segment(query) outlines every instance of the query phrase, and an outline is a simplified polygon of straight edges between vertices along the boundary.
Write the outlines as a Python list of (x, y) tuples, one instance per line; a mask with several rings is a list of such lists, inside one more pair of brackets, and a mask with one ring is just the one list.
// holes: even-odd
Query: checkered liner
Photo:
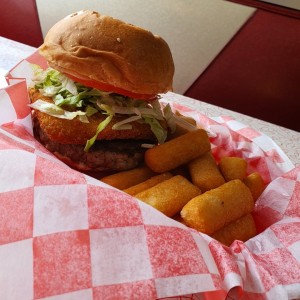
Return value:
[(236, 240), (231, 247), (225, 247), (216, 241), (165, 216), (151, 207), (82, 173), (72, 170), (49, 153), (32, 136), (30, 112), (28, 106), (26, 81), (13, 79), (26, 76), (29, 61), (34, 63), (36, 54), (15, 67), (9, 75), (11, 86), (0, 91), (0, 155), (0, 299), (75, 299), (152, 299), (174, 297), (169, 299), (259, 299), (292, 299), (300, 297), (300, 181), (300, 168), (294, 168), (289, 160), (273, 141), (260, 133), (229, 118), (210, 119), (200, 113), (172, 102), (172, 97), (178, 99), (179, 95), (173, 94), (164, 101), (171, 103), (173, 109), (194, 117), (209, 131), (215, 156), (234, 155), (246, 158), (249, 164), (249, 172), (257, 169), (270, 184), (257, 202), (254, 214), (260, 234), (245, 243)]

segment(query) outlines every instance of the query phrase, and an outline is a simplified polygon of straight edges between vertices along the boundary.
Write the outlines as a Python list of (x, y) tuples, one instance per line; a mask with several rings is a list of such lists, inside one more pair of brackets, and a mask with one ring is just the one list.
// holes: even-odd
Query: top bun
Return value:
[(171, 52), (168, 45), (161, 37), (154, 35), (150, 32), (138, 27), (99, 13), (91, 11), (81, 11), (66, 17), (54, 25), (49, 31), (46, 36), (43, 44), (40, 48), (40, 52), (46, 59), (51, 67), (64, 73), (69, 74), (84, 80), (92, 80), (126, 90), (138, 94), (151, 94), (164, 93), (172, 89), (172, 85), (174, 72), (174, 65)]

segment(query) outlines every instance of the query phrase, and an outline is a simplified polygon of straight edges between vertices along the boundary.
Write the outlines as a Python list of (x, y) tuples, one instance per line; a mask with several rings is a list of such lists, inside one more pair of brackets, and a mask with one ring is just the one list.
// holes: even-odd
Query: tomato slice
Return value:
[(126, 96), (136, 99), (140, 99), (149, 101), (154, 100), (155, 100), (157, 95), (155, 94), (140, 94), (131, 92), (111, 85), (93, 80), (89, 80), (78, 78), (72, 75), (65, 73), (65, 75), (72, 79), (74, 81), (82, 84), (86, 86), (95, 88), (104, 91), (117, 93)]

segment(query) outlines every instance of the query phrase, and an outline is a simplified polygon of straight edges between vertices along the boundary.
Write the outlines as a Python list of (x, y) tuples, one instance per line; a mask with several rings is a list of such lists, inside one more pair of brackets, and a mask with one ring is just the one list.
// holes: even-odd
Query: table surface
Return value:
[[(223, 116), (231, 116), (236, 120), (249, 126), (263, 133), (273, 139), (289, 158), (295, 166), (300, 165), (300, 132), (298, 132), (273, 124), (242, 114), (197, 100), (182, 96), (178, 98), (183, 106), (184, 105), (195, 108), (204, 114), (210, 117)], [(21, 60), (34, 52), (37, 49), (2, 37), (0, 37), (0, 88), (5, 86), (6, 83), (4, 79), (4, 75)]]

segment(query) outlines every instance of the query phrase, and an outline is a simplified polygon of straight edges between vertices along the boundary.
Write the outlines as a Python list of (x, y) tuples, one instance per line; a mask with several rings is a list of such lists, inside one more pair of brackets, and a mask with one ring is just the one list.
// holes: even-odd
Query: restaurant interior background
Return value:
[(300, 131), (299, 113), (300, 109), (300, 91), (299, 87), (300, 67), (300, 0), (271, 0), (267, 1), (249, 0), (185, 0), (144, 1), (130, 0), (125, 1), (115, 0), (106, 1), (102, 0), (74, 0), (70, 1), (54, 0), (50, 1), (38, 0), (1, 0), (2, 16), (0, 20), (0, 35), (35, 47), (39, 46), (50, 27), (57, 21), (70, 13), (83, 9), (92, 9), (142, 27), (162, 36), (169, 44), (173, 54), (175, 65), (174, 92), (248, 115), (295, 130)]

